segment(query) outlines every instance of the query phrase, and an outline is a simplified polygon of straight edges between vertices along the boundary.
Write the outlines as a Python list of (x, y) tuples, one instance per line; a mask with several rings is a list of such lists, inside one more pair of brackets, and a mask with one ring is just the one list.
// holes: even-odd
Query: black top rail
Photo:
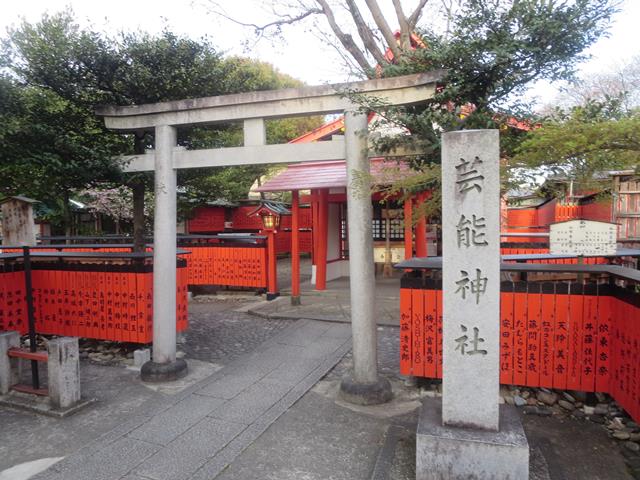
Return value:
[[(185, 235), (177, 237), (177, 242), (179, 246), (197, 246), (199, 242), (209, 245), (223, 244), (228, 245), (258, 244), (268, 240), (266, 236), (241, 233), (235, 233), (233, 234), (203, 235)], [(134, 249), (133, 243), (77, 243), (75, 244), (41, 244), (29, 247), (33, 251), (37, 250), (52, 249), (59, 250), (83, 248), (93, 249), (110, 248), (125, 248)], [(5, 250), (22, 249), (22, 246), (14, 245), (0, 245), (0, 251)], [(145, 247), (153, 248), (153, 242), (145, 243)], [(96, 238), (94, 237), (82, 237), (85, 238)], [(67, 239), (72, 237), (63, 237)]]
[[(133, 236), (129, 235), (103, 235), (101, 236), (41, 236), (37, 237), (37, 240), (42, 241), (70, 241), (111, 240), (126, 240), (133, 241)], [(261, 236), (250, 233), (232, 232), (227, 233), (211, 234), (178, 234), (176, 238), (181, 239), (219, 238), (225, 238), (235, 236), (257, 237), (266, 238)], [(153, 236), (144, 236), (145, 241), (153, 242)]]
[[(92, 249), (107, 248), (128, 248), (132, 249), (135, 245), (131, 244), (120, 243), (112, 244), (102, 244), (99, 243), (95, 244), (42, 244), (30, 246), (29, 247), (31, 251), (37, 250), (52, 249), (58, 250), (84, 248)], [(22, 246), (4, 245), (0, 245), (0, 251), (5, 250), (22, 249)], [(151, 248), (154, 244), (146, 244), (145, 246)]]
[[(85, 258), (98, 259), (102, 258), (109, 259), (116, 259), (120, 258), (127, 259), (140, 259), (153, 258), (153, 252), (139, 252), (135, 253), (131, 252), (30, 252), (30, 258)], [(22, 252), (18, 253), (0, 253), (0, 260), (20, 259), (24, 256)], [(192, 252), (186, 250), (178, 249), (176, 251), (176, 255), (188, 255)]]
[(606, 258), (631, 257), (640, 257), (640, 249), (618, 248), (614, 254), (592, 254), (580, 256), (573, 254), (553, 254), (549, 253), (537, 254), (532, 253), (530, 254), (516, 254), (502, 255), (502, 259), (505, 261), (512, 261), (541, 260), (566, 259), (571, 259), (601, 257)]
[[(573, 264), (550, 264), (528, 263), (508, 263), (502, 262), (500, 266), (501, 271), (508, 272), (566, 273), (591, 274), (607, 274), (622, 280), (632, 281), (640, 283), (640, 270), (625, 267), (617, 265), (595, 264), (597, 265)], [(417, 270), (442, 270), (442, 257), (429, 257), (427, 258), (415, 258), (404, 261), (394, 265), (395, 268)], [(507, 260), (512, 256), (506, 255), (501, 258)]]

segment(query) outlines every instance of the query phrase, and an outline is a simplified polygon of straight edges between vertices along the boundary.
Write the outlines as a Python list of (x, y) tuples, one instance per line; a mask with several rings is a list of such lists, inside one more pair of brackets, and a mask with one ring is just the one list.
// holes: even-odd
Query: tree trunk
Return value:
[(145, 252), (145, 220), (144, 216), (145, 188), (144, 181), (138, 180), (131, 185), (133, 197), (133, 234), (134, 252)]
[(381, 67), (388, 63), (383, 51), (377, 45), (373, 33), (364, 20), (356, 4), (355, 0), (346, 0), (347, 5), (358, 31), (359, 35), (362, 40), (365, 47), (375, 59), (379, 66)]
[(368, 7), (375, 22), (386, 41), (390, 50), (392, 51), (395, 61), (399, 61), (401, 56), (401, 52), (396, 41), (394, 34), (379, 7), (377, 0), (364, 0)]
[(65, 242), (67, 244), (71, 243), (68, 237), (72, 236), (72, 222), (71, 213), (69, 205), (70, 197), (69, 191), (65, 189), (63, 193), (63, 223), (65, 234), (67, 238)]
[(393, 0), (393, 4), (395, 9), (399, 24), (400, 28), (400, 45), (401, 50), (406, 51), (410, 50), (410, 40), (411, 28), (413, 28), (409, 26), (408, 20), (403, 11), (402, 6), (400, 0)]
[[(144, 252), (146, 247), (145, 240), (145, 221), (144, 217), (145, 195), (145, 186), (144, 179), (140, 178), (136, 178), (131, 182), (130, 187), (132, 188), (133, 204), (133, 251), (139, 253)], [(144, 133), (136, 133), (134, 150), (135, 154), (145, 154), (145, 137)]]

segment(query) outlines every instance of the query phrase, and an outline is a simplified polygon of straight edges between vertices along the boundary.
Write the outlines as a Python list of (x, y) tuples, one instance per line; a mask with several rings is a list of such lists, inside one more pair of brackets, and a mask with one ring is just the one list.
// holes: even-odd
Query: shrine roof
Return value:
[[(311, 162), (287, 165), (286, 169), (276, 175), (254, 190), (260, 192), (303, 190), (326, 188), (347, 187), (347, 172), (345, 159), (337, 161)], [(372, 158), (370, 162), (372, 175), (375, 185), (386, 185), (410, 174), (410, 167), (406, 162), (394, 160), (386, 160), (382, 158)]]
[(9, 202), (10, 201), (15, 200), (33, 204), (36, 203), (41, 203), (37, 200), (33, 199), (23, 196), (17, 195), (15, 196), (11, 196), (0, 199), (0, 204)]

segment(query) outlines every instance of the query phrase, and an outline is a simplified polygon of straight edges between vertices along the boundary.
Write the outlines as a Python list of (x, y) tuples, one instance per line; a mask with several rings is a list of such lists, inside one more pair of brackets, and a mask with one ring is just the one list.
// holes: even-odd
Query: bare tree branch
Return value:
[[(220, 0), (203, 0), (209, 7), (210, 12), (226, 20), (246, 28), (251, 28), (256, 36), (256, 41), (263, 37), (280, 35), (282, 26), (299, 23), (310, 17), (320, 15), (326, 17), (331, 30), (338, 40), (340, 45), (350, 54), (361, 70), (370, 77), (373, 70), (371, 63), (368, 59), (372, 57), (378, 65), (383, 65), (389, 62), (385, 55), (384, 48), (385, 43), (397, 60), (402, 56), (403, 51), (410, 48), (410, 38), (414, 28), (428, 0), (420, 0), (412, 15), (407, 17), (402, 9), (401, 0), (392, 0), (400, 26), (401, 34), (400, 43), (396, 38), (381, 10), (377, 0), (364, 0), (377, 28), (368, 25), (357, 4), (357, 0), (344, 0), (339, 3), (340, 7), (348, 11), (356, 27), (362, 47), (348, 31), (344, 31), (338, 23), (334, 9), (329, 0), (296, 0), (289, 1), (277, 0), (272, 3), (272, 19), (264, 24), (242, 21), (226, 12)], [(382, 39), (378, 38), (378, 31), (382, 34)], [(283, 12), (279, 7), (284, 7)]]
[(371, 13), (376, 24), (380, 30), (394, 56), (395, 60), (401, 58), (401, 51), (398, 46), (394, 35), (389, 25), (384, 17), (376, 0), (365, 0), (366, 3)]
[(345, 0), (348, 6), (349, 12), (350, 12), (361, 38), (367, 51), (369, 51), (379, 65), (383, 65), (388, 62), (380, 48), (379, 48), (375, 38), (371, 30), (367, 25), (360, 12), (356, 4), (355, 0)]
[(359, 65), (356, 64), (354, 60), (340, 45), (335, 42), (335, 38), (331, 38), (329, 34), (321, 30), (317, 30), (314, 34), (321, 42), (334, 49), (343, 62), (346, 69), (352, 73), (356, 73), (356, 77), (359, 79), (366, 78)]
[(409, 26), (411, 30), (415, 29), (416, 26), (421, 16), (425, 6), (428, 1), (429, 0), (420, 0), (419, 4), (418, 5), (414, 11), (410, 16), (408, 19)]
[(310, 8), (295, 16), (287, 15), (283, 15), (280, 19), (264, 24), (260, 25), (253, 23), (246, 23), (241, 21), (226, 14), (221, 6), (218, 2), (210, 1), (212, 8), (210, 12), (243, 27), (253, 28), (257, 34), (261, 35), (267, 30), (272, 27), (276, 27), (293, 24), (301, 21), (310, 16), (324, 13), (322, 9), (318, 8)]
[(322, 11), (326, 17), (329, 24), (333, 32), (344, 47), (351, 55), (363, 71), (369, 76), (372, 69), (372, 67), (360, 49), (354, 41), (351, 35), (343, 32), (337, 23), (332, 10), (326, 0), (315, 0), (322, 7)]
[(410, 35), (411, 31), (406, 17), (403, 11), (402, 6), (400, 0), (392, 0), (393, 5), (397, 16), (400, 28), (400, 45), (402, 50), (406, 50), (410, 48)]

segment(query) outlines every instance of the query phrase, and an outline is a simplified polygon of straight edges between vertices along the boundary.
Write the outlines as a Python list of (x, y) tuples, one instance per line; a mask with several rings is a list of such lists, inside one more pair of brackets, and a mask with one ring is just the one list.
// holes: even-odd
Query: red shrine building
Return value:
[[(347, 235), (347, 203), (346, 199), (347, 175), (345, 159), (332, 161), (292, 164), (253, 190), (260, 193), (291, 192), (291, 215), (282, 217), (280, 228), (276, 236), (276, 251), (280, 254), (293, 252), (292, 244), (297, 243), (299, 252), (312, 254), (311, 281), (319, 291), (325, 289), (327, 281), (348, 275), (349, 242)], [(416, 194), (411, 202), (402, 202), (398, 197), (387, 198), (381, 193), (372, 193), (374, 252), (374, 259), (377, 264), (392, 263), (414, 256), (437, 255), (435, 227), (428, 229), (426, 219), (422, 218), (413, 227), (411, 220), (415, 205), (426, 200), (427, 193)], [(195, 217), (187, 222), (188, 233), (216, 233), (231, 230), (235, 232), (259, 232), (262, 228), (261, 220), (256, 216), (248, 216), (255, 206), (239, 206), (225, 207), (212, 205), (196, 208)], [(371, 161), (371, 179), (374, 186), (388, 185), (400, 176), (410, 174), (409, 166), (403, 162), (374, 157)], [(341, 117), (295, 139), (290, 143), (302, 143), (320, 141), (330, 141), (334, 135), (341, 135), (345, 120)]]
[[(276, 254), (290, 254), (309, 253), (312, 259), (311, 276), (311, 281), (317, 290), (325, 290), (327, 281), (348, 275), (349, 243), (347, 232), (347, 203), (346, 198), (347, 176), (345, 160), (292, 164), (253, 190), (262, 193), (291, 192), (291, 214), (282, 217), (280, 227), (275, 237)], [(551, 223), (577, 218), (615, 222), (619, 224), (618, 240), (631, 247), (640, 242), (640, 195), (637, 191), (638, 181), (633, 172), (610, 172), (613, 186), (612, 196), (603, 199), (591, 194), (556, 199), (538, 200), (532, 205), (504, 201), (502, 207), (503, 253), (523, 253), (518, 249), (527, 243), (540, 245), (547, 242), (546, 238), (525, 235), (548, 232)], [(403, 202), (399, 196), (387, 198), (381, 193), (372, 193), (372, 229), (374, 244), (374, 262), (380, 265), (396, 263), (406, 258), (438, 255), (438, 226), (423, 218), (413, 218), (417, 205), (428, 200), (429, 192), (420, 192), (411, 196), (411, 201)], [(234, 204), (202, 206), (196, 209), (194, 217), (187, 224), (187, 233), (220, 233), (225, 231), (259, 233), (263, 227), (259, 216), (250, 214), (257, 208), (253, 205)], [(371, 158), (371, 181), (374, 186), (387, 186), (398, 178), (410, 174), (409, 166), (402, 161)], [(344, 130), (344, 120), (341, 116), (295, 139), (291, 143), (329, 141)], [(299, 287), (299, 271), (294, 267), (293, 284)]]

